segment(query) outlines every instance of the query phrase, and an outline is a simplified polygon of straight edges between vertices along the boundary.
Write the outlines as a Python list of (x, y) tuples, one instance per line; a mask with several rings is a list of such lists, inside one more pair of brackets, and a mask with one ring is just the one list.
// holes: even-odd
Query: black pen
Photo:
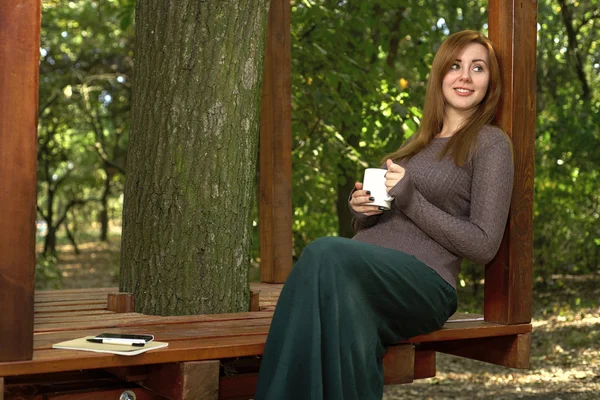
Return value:
[(108, 339), (94, 338), (89, 338), (85, 340), (88, 342), (102, 344), (110, 344), (125, 345), (130, 346), (141, 347), (145, 346), (145, 342), (137, 342), (125, 341), (117, 339), (113, 339), (107, 338)]

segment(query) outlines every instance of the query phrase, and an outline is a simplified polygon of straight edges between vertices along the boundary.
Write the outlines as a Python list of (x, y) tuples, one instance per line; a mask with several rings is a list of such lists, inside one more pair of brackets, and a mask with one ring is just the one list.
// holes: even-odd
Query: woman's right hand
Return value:
[(383, 211), (379, 209), (379, 206), (366, 204), (373, 201), (374, 199), (369, 192), (362, 190), (363, 186), (361, 182), (356, 182), (355, 185), (356, 190), (353, 193), (350, 200), (350, 205), (353, 210), (359, 213), (369, 216), (377, 215), (382, 214)]

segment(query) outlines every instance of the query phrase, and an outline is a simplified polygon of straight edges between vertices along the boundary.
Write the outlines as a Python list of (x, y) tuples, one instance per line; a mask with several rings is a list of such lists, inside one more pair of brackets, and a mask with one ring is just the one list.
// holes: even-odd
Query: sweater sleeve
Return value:
[(470, 214), (468, 219), (453, 216), (430, 203), (419, 191), (407, 170), (404, 178), (389, 191), (390, 195), (395, 197), (395, 202), (400, 210), (428, 235), (447, 250), (478, 263), (487, 263), (494, 257), (502, 239), (507, 219), (512, 193), (514, 168), (511, 145), (507, 138), (503, 139), (476, 151), (473, 160), (473, 174), (471, 186)]
[(368, 216), (362, 213), (357, 212), (350, 206), (350, 202), (352, 195), (357, 189), (353, 189), (350, 193), (348, 200), (348, 206), (352, 215), (352, 228), (355, 233), (361, 230), (372, 226), (376, 224), (380, 216), (378, 215)]

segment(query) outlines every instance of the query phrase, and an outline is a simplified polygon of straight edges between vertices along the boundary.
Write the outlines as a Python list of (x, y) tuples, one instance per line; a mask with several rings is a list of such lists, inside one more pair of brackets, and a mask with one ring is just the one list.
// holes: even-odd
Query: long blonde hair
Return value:
[(442, 92), (442, 84), (443, 78), (465, 47), (472, 43), (482, 44), (488, 51), (490, 76), (487, 93), (482, 101), (473, 113), (448, 141), (440, 157), (451, 153), (457, 166), (462, 166), (467, 159), (480, 131), (484, 125), (491, 123), (495, 116), (501, 92), (501, 83), (499, 67), (495, 51), (491, 41), (479, 32), (467, 30), (452, 34), (441, 45), (434, 59), (427, 87), (422, 121), (416, 133), (396, 151), (388, 155), (384, 159), (398, 160), (411, 157), (427, 146), (434, 137), (440, 133), (443, 127), (445, 108), (445, 101)]

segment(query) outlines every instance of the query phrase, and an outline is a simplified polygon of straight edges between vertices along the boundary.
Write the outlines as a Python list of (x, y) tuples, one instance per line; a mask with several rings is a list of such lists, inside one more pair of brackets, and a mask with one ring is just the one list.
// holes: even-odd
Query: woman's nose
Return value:
[(460, 79), (464, 81), (468, 81), (471, 79), (470, 72), (468, 69), (463, 69), (461, 72)]

